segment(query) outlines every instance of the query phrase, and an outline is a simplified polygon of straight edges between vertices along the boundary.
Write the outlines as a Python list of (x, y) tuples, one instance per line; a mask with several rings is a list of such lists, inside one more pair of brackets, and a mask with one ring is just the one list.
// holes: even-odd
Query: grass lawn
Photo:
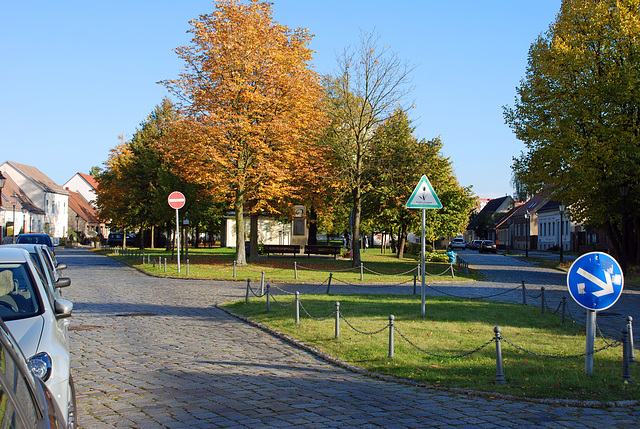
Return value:
[[(295, 298), (290, 295), (280, 295), (271, 300), (270, 313), (266, 313), (266, 298), (251, 298), (249, 303), (241, 301), (225, 305), (230, 309), (304, 342), (342, 360), (372, 372), (390, 375), (433, 385), (502, 393), (516, 396), (601, 401), (639, 400), (640, 385), (622, 382), (622, 346), (609, 347), (594, 354), (594, 368), (592, 377), (585, 376), (585, 356), (569, 357), (585, 354), (585, 331), (579, 326), (562, 326), (558, 315), (542, 314), (535, 307), (442, 297), (427, 297), (425, 319), (421, 317), (420, 297), (388, 295), (355, 295), (337, 296), (301, 295), (300, 325), (295, 325), (295, 305), (289, 305)], [(505, 384), (493, 384), (496, 377), (496, 345), (493, 341), (495, 325), (501, 327)], [(344, 319), (340, 323), (340, 337), (335, 339), (335, 317), (322, 321), (311, 320), (307, 313), (317, 319), (326, 318), (334, 312), (337, 300)], [(394, 357), (389, 359), (389, 314), (395, 315)], [(631, 380), (637, 380), (640, 373), (638, 364), (631, 364)], [(601, 337), (595, 343), (596, 350), (607, 346)], [(365, 333), (379, 332), (373, 336), (359, 333), (355, 329)], [(608, 339), (609, 343), (616, 343), (615, 339)]]
[[(374, 284), (379, 283), (394, 284), (413, 283), (413, 278), (417, 273), (417, 268), (420, 263), (420, 257), (408, 254), (404, 259), (397, 259), (393, 253), (381, 253), (379, 249), (371, 249), (360, 254), (363, 263), (362, 278), (360, 267), (351, 268), (351, 260), (339, 257), (313, 255), (309, 258), (305, 255), (282, 255), (260, 256), (259, 260), (244, 267), (234, 267), (235, 248), (213, 248), (192, 248), (188, 249), (189, 273), (187, 277), (186, 258), (181, 256), (181, 269), (179, 274), (177, 268), (177, 257), (162, 249), (145, 249), (143, 252), (155, 261), (158, 257), (167, 258), (167, 272), (164, 271), (164, 261), (161, 268), (155, 262), (143, 264), (141, 260), (112, 253), (110, 255), (155, 275), (163, 276), (245, 281), (250, 278), (252, 282), (259, 281), (264, 270), (266, 282), (282, 282), (319, 283), (325, 282), (331, 273), (336, 281), (354, 284)], [(426, 266), (426, 271), (437, 280), (452, 280), (450, 264), (442, 262), (429, 262)], [(455, 271), (455, 281), (473, 280), (480, 277), (471, 270), (468, 276), (465, 271)], [(109, 253), (108, 249), (99, 252)], [(133, 252), (139, 249), (128, 249)]]

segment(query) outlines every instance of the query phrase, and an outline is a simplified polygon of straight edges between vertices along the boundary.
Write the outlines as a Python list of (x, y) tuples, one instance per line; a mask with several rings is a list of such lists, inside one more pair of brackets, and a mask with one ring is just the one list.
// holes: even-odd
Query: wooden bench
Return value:
[(300, 245), (281, 245), (263, 244), (263, 254), (269, 255), (270, 254), (276, 254), (293, 253), (295, 259), (295, 255), (300, 253)]
[(324, 245), (305, 245), (305, 252), (309, 258), (311, 254), (324, 255), (333, 255), (336, 260), (337, 256), (341, 251), (341, 247), (336, 246)]

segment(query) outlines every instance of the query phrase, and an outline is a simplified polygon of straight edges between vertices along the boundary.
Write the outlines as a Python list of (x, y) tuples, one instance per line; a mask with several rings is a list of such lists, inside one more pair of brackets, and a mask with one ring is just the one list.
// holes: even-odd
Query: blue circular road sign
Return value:
[(589, 310), (602, 311), (612, 306), (618, 299), (622, 292), (624, 284), (624, 276), (621, 267), (615, 259), (606, 253), (598, 252), (592, 252), (581, 256), (575, 260), (571, 266), (567, 275), (567, 283), (570, 294), (577, 303)]

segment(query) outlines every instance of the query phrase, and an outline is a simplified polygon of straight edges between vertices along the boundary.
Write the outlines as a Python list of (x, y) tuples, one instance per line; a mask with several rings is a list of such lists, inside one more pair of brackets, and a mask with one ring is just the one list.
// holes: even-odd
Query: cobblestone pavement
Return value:
[[(57, 256), (70, 267), (65, 273), (72, 278), (72, 286), (64, 291), (65, 297), (75, 302), (71, 336), (74, 375), (78, 392), (79, 421), (82, 428), (255, 428), (259, 427), (350, 428), (416, 428), (420, 427), (459, 428), (549, 427), (554, 428), (636, 428), (640, 419), (640, 407), (599, 409), (486, 398), (415, 387), (373, 379), (335, 366), (239, 320), (213, 306), (245, 295), (244, 283), (164, 279), (154, 278), (83, 249), (60, 249)], [(447, 291), (462, 291), (469, 286), (452, 283), (438, 286)], [(490, 287), (481, 282), (474, 291), (488, 291)], [(508, 285), (507, 273), (515, 269), (505, 269), (503, 282)]]

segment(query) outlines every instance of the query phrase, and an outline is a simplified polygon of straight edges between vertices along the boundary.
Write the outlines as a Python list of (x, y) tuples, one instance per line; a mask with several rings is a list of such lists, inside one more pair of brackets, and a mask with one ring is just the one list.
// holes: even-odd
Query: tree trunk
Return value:
[(406, 225), (401, 225), (399, 231), (399, 245), (397, 254), (397, 258), (399, 259), (403, 259), (404, 257), (404, 251), (406, 243), (406, 239), (407, 235), (406, 230), (407, 229)]
[(244, 195), (242, 189), (238, 189), (236, 192), (236, 196), (234, 204), (236, 227), (236, 251), (235, 260), (237, 266), (246, 266), (247, 264), (246, 258), (245, 241), (244, 216), (243, 212), (244, 210)]
[(308, 245), (317, 245), (318, 240), (317, 239), (317, 213), (315, 208), (311, 207), (308, 213), (308, 220), (309, 230)]
[(155, 248), (155, 227), (153, 224), (151, 227), (151, 237), (150, 248), (153, 249)]
[(352, 267), (360, 267), (361, 263), (360, 244), (359, 230), (360, 228), (360, 221), (362, 202), (362, 195), (359, 187), (356, 187), (353, 192), (353, 227), (351, 244), (352, 254)]
[(251, 225), (250, 226), (250, 250), (249, 261), (254, 262), (258, 260), (258, 253), (259, 249), (258, 246), (258, 214), (252, 214), (250, 218)]

